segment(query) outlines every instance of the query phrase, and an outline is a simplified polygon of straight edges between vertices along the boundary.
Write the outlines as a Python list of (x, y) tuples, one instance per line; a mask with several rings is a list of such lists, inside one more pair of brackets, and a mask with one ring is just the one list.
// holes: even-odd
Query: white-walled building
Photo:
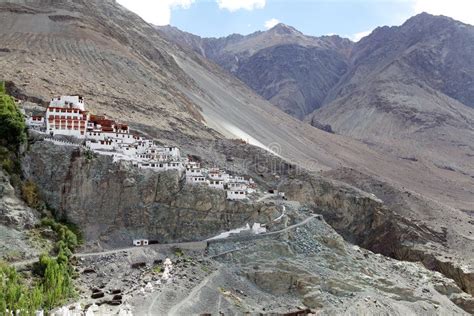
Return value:
[(194, 184), (203, 184), (208, 185), (209, 183), (209, 181), (205, 178), (207, 177), (201, 176), (195, 176), (191, 177), (186, 177), (187, 183)]
[(88, 140), (87, 142), (86, 140), (86, 147), (94, 151), (102, 151), (100, 150), (107, 151), (112, 151), (116, 149), (115, 145), (111, 140), (107, 140), (93, 141)]
[(81, 96), (58, 96), (60, 97), (53, 98), (50, 102), (50, 107), (67, 108), (73, 108), (78, 109), (82, 111), (85, 111), (85, 101), (83, 97)]
[(247, 198), (247, 194), (245, 190), (236, 190), (230, 189), (226, 191), (227, 199), (230, 200), (243, 200)]
[(228, 182), (230, 183), (227, 183), (227, 188), (230, 190), (239, 190), (246, 191), (248, 187), (245, 183)]
[(160, 146), (153, 141), (131, 133), (129, 126), (115, 121), (106, 117), (106, 115), (92, 115), (86, 109), (84, 98), (77, 96), (63, 96), (52, 99), (44, 117), (38, 116), (32, 116), (27, 118), (28, 127), (43, 130), (52, 135), (65, 135), (85, 139), (86, 148), (103, 155), (113, 156), (113, 162), (122, 161), (130, 161), (132, 165), (142, 169), (148, 169), (159, 172), (170, 170), (177, 170), (181, 176), (185, 172), (186, 184), (206, 185), (213, 189), (226, 191), (227, 200), (245, 200), (248, 194), (255, 192), (256, 186), (252, 179), (247, 180), (241, 176), (233, 176), (218, 168), (203, 169), (200, 163), (186, 157), (181, 157), (180, 149), (176, 147)]
[(32, 117), (28, 117), (26, 121), (27, 126), (33, 129), (39, 130), (44, 129), (45, 125), (45, 120), (44, 116), (30, 116)]
[(49, 106), (46, 111), (45, 121), (46, 123), (46, 131), (52, 135), (58, 135), (73, 136), (79, 138), (85, 138), (86, 129), (88, 124), (89, 117), (89, 113), (85, 110), (85, 106), (83, 98), (76, 96), (65, 96), (52, 99)]
[(209, 187), (216, 189), (224, 190), (225, 189), (223, 180), (211, 180), (213, 179), (209, 180)]

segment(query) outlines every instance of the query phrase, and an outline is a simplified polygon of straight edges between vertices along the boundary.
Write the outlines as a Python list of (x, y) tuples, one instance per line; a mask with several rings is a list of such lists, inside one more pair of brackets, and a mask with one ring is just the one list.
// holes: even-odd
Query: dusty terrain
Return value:
[[(215, 314), (238, 315), (244, 313), (287, 313), (306, 310), (326, 315), (378, 314), (403, 315), (464, 315), (462, 308), (472, 312), (472, 297), (462, 292), (453, 282), (436, 273), (428, 271), (419, 264), (395, 261), (348, 244), (318, 216), (308, 214), (301, 210), (292, 209), (290, 204), (284, 217), (278, 219), (275, 232), (257, 236), (248, 235), (210, 242), (202, 246), (194, 245), (152, 245), (148, 247), (127, 249), (101, 254), (77, 254), (80, 290), (80, 302), (87, 306), (93, 303), (97, 304), (103, 312), (112, 312), (129, 307), (136, 315), (175, 315), (208, 313)], [(163, 280), (161, 267), (166, 258), (172, 258), (171, 280)], [(300, 221), (297, 225), (286, 226), (288, 221)], [(114, 298), (123, 305), (114, 305)], [(90, 298), (95, 294), (99, 298)]]

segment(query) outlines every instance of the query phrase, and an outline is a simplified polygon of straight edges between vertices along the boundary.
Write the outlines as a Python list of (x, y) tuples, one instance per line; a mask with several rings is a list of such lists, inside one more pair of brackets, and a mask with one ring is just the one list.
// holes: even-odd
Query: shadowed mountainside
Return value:
[(334, 36), (313, 37), (305, 35), (293, 28), (284, 24), (279, 24), (265, 32), (258, 32), (245, 36), (235, 34), (224, 38), (202, 38), (170, 26), (156, 27), (160, 34), (183, 47), (194, 51), (218, 64), (244, 82), (260, 95), (287, 113), (300, 119), (322, 105), (327, 94), (347, 70), (348, 64), (348, 57), (353, 44), (350, 40)]

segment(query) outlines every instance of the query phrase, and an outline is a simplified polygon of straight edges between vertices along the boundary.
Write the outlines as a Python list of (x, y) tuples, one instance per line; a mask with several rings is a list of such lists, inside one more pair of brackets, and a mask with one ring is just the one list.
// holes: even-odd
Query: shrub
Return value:
[(5, 84), (4, 82), (0, 82), (0, 145), (5, 146), (14, 151), (18, 150), (20, 144), (24, 143), (26, 139), (26, 126), (23, 115), (17, 107), (13, 98), (6, 93)]
[(41, 204), (41, 200), (39, 196), (39, 192), (37, 187), (35, 183), (33, 181), (29, 180), (25, 182), (24, 182), (22, 186), (22, 197), (29, 207), (34, 208), (39, 208)]
[(58, 240), (56, 244), (56, 249), (58, 253), (62, 250), (64, 254), (66, 254), (68, 258), (79, 244), (81, 239), (73, 230), (76, 230), (75, 226), (70, 224), (64, 224), (56, 222), (53, 218), (43, 218), (41, 221), (41, 225), (44, 226), (49, 227), (57, 234)]
[(28, 286), (21, 276), (14, 268), (1, 264), (0, 265), (0, 311), (11, 310), (18, 310), (22, 311), (22, 314), (27, 314), (34, 315), (36, 310), (38, 310), (43, 304), (43, 289), (41, 285), (37, 284), (33, 286)]

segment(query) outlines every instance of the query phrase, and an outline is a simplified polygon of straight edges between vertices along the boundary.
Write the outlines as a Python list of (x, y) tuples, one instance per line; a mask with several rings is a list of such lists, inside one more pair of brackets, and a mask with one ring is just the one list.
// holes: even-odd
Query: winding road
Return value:
[[(203, 251), (207, 248), (208, 242), (206, 240), (202, 241), (163, 244), (154, 244), (145, 247), (158, 250), (163, 249), (167, 249), (172, 247), (176, 247), (191, 250)], [(144, 247), (133, 247), (121, 248), (97, 252), (85, 253), (77, 253), (73, 254), (73, 257), (78, 258), (85, 258), (97, 256), (101, 256), (134, 251)], [(313, 215), (298, 223), (277, 231), (268, 232), (263, 234), (255, 235), (255, 238), (264, 238), (264, 237), (277, 235), (291, 230), (304, 225), (320, 215)], [(19, 268), (33, 264), (38, 261), (38, 257), (33, 259), (30, 259), (11, 263), (12, 266)], [(231, 237), (213, 240), (212, 242), (241, 240), (243, 238), (248, 239), (248, 236), (242, 237), (237, 236), (235, 237)], [(215, 257), (219, 255), (214, 255), (211, 257)]]

